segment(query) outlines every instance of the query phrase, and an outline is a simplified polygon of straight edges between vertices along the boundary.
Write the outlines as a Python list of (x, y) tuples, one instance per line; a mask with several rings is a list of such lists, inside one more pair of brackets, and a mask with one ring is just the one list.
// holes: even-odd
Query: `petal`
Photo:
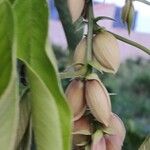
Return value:
[(73, 111), (74, 116), (74, 120), (78, 120), (84, 113), (86, 109), (86, 102), (84, 96), (84, 84), (81, 80), (77, 79), (73, 79), (75, 80), (72, 80), (70, 84), (68, 86), (65, 93), (67, 98), (67, 100), (71, 109), (72, 113)]
[(90, 79), (86, 80), (85, 87), (85, 95), (87, 103), (88, 106), (90, 110), (93, 115), (97, 120), (98, 121), (105, 125), (106, 126), (110, 125), (109, 124), (111, 113), (111, 104), (109, 95), (106, 89), (100, 80), (91, 79), (89, 80)]
[(97, 130), (94, 134), (92, 139), (92, 143), (91, 150), (106, 150), (106, 145), (105, 140), (103, 136), (103, 134), (101, 130)]
[(114, 135), (120, 138), (122, 142), (123, 142), (125, 138), (126, 132), (124, 125), (122, 121), (116, 114), (112, 113), (111, 115), (110, 122), (109, 126), (104, 128), (103, 131), (104, 132), (110, 135)]
[(77, 134), (90, 135), (92, 134), (92, 130), (91, 125), (88, 119), (84, 116), (83, 115), (80, 119), (74, 122), (73, 134)]

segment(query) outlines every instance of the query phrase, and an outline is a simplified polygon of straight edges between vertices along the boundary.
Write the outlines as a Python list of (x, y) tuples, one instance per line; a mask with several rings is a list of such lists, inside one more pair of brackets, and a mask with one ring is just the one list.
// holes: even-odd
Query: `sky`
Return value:
[[(138, 16), (136, 24), (136, 28), (135, 30), (139, 32), (150, 33), (150, 6), (144, 4), (139, 2), (134, 2), (134, 6), (135, 8), (138, 12)], [(113, 3), (119, 6), (123, 6), (125, 1), (126, 0), (105, 0), (105, 2), (108, 3)], [(104, 0), (94, 0), (98, 2), (103, 2)], [(146, 0), (149, 1), (150, 3), (150, 0)]]

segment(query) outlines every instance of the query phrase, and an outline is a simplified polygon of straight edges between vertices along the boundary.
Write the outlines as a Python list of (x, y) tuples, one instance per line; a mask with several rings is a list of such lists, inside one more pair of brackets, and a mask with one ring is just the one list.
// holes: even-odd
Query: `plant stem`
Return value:
[(61, 22), (65, 33), (68, 45), (70, 51), (70, 55), (72, 55), (72, 53), (73, 53), (76, 46), (78, 44), (82, 37), (81, 35), (75, 33), (75, 26), (73, 25), (71, 17), (67, 3), (67, 0), (55, 0), (55, 5), (58, 11)]
[(150, 5), (150, 2), (146, 0), (134, 0), (132, 1), (137, 1), (145, 4)]
[[(86, 62), (87, 66), (89, 61), (90, 62), (92, 59), (92, 46), (93, 48), (92, 44), (93, 32), (93, 22), (94, 18), (93, 7), (92, 0), (89, 0), (88, 3), (88, 27), (87, 42), (86, 57)], [(91, 66), (89, 69), (88, 67), (88, 72), (91, 72), (92, 70)]]
[(150, 55), (150, 49), (147, 48), (142, 45), (138, 44), (138, 43), (125, 38), (121, 36), (116, 34), (109, 31), (108, 32), (112, 34), (119, 40), (133, 46), (142, 50), (148, 54)]

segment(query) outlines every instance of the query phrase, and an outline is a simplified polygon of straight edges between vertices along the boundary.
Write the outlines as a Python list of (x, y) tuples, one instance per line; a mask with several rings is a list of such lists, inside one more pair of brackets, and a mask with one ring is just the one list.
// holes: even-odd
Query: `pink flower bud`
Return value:
[(110, 135), (112, 135), (116, 137), (119, 137), (117, 138), (121, 140), (119, 140), (121, 143), (122, 146), (126, 133), (126, 131), (124, 125), (122, 121), (116, 114), (112, 113), (111, 115), (110, 122), (109, 126), (104, 128), (103, 131), (104, 132)]
[(92, 133), (92, 131), (89, 120), (85, 117), (83, 115), (80, 119), (74, 122), (73, 133), (73, 144), (77, 146), (82, 146), (86, 145), (89, 141), (90, 140), (90, 136)]
[(77, 70), (80, 69), (83, 64), (84, 66), (85, 61), (86, 49), (86, 42), (87, 42), (86, 38), (83, 38), (79, 43), (76, 48), (75, 50), (73, 59), (74, 63), (74, 64), (78, 65), (74, 68)]
[(66, 0), (68, 1), (68, 5), (72, 19), (73, 23), (74, 22), (80, 17), (84, 7), (85, 1), (86, 0)]
[(88, 76), (85, 84), (85, 93), (87, 104), (91, 112), (96, 119), (100, 122), (106, 126), (110, 125), (109, 124), (111, 113), (111, 104), (109, 95), (105, 87), (102, 82), (101, 82), (96, 74), (90, 74), (92, 75)]
[[(120, 52), (119, 47), (117, 41), (117, 39), (111, 34), (108, 32), (104, 31), (99, 33), (93, 38), (93, 50), (94, 56), (97, 61), (98, 62), (94, 62), (95, 64), (95, 65), (100, 67), (100, 69), (106, 72), (115, 73), (116, 73), (120, 65)], [(96, 65), (96, 63), (97, 63), (99, 64)]]
[(77, 134), (90, 135), (92, 134), (92, 130), (89, 120), (84, 116), (82, 116), (79, 120), (75, 121), (74, 122), (73, 134)]
[(91, 150), (106, 150), (106, 145), (105, 140), (103, 136), (103, 134), (101, 130), (97, 130), (94, 134), (92, 139), (92, 143)]
[(118, 136), (114, 135), (105, 135), (106, 149), (109, 150), (121, 150), (122, 148), (122, 141)]
[(86, 109), (86, 103), (84, 95), (84, 84), (81, 80), (77, 79), (74, 79), (68, 86), (65, 93), (66, 93), (67, 99), (67, 100), (72, 111), (74, 116), (74, 121), (79, 119), (84, 113)]

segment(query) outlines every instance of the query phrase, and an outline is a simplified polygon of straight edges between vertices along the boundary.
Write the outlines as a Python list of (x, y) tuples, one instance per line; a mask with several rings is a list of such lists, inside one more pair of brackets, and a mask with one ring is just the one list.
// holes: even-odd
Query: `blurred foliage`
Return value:
[(118, 94), (115, 96), (111, 96), (113, 112), (114, 112), (119, 115), (124, 122), (125, 125), (127, 130), (127, 134), (123, 149), (126, 150), (137, 150), (140, 145), (141, 145), (143, 141), (150, 133), (150, 79), (150, 60), (144, 60), (140, 58), (139, 58), (135, 60), (127, 60), (125, 63), (121, 64), (119, 71), (115, 76), (113, 75), (104, 74), (104, 75), (99, 74), (105, 85), (110, 93), (114, 93)]
[[(114, 112), (120, 116), (120, 117), (123, 121), (127, 130), (127, 132), (123, 150), (137, 150), (148, 135), (150, 135), (150, 60), (143, 60), (142, 58), (138, 58), (135, 60), (126, 60), (126, 62), (122, 63), (118, 72), (116, 75), (109, 74), (103, 73), (105, 74), (98, 73), (101, 79), (110, 93), (116, 93), (116, 95), (112, 95), (111, 97), (112, 105), (113, 112)], [(54, 46), (53, 46), (58, 62), (59, 67), (60, 71), (64, 70), (64, 66), (66, 65), (67, 61), (67, 55), (66, 50), (62, 50), (60, 47)], [(69, 80), (68, 79), (62, 81), (64, 86), (65, 89), (67, 85)]]

